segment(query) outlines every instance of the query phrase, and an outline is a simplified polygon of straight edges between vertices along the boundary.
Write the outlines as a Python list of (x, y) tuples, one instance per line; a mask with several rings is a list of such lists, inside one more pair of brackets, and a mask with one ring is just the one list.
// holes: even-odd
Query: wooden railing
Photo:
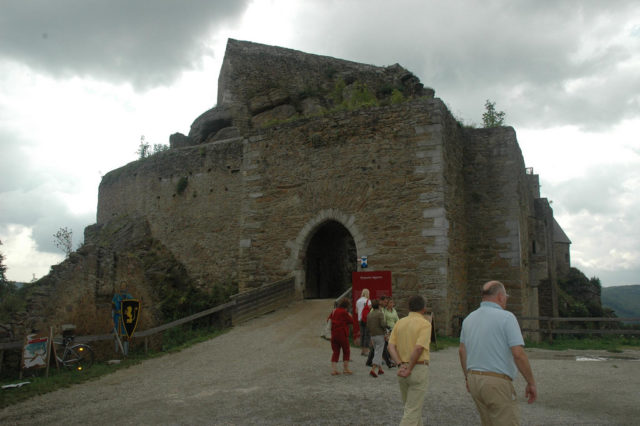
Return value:
[[(550, 342), (553, 340), (553, 335), (582, 335), (586, 334), (599, 335), (640, 335), (640, 329), (620, 328), (615, 329), (611, 328), (603, 327), (604, 324), (609, 323), (634, 322), (640, 322), (640, 318), (625, 318), (591, 317), (517, 317), (522, 327), (522, 322), (531, 321), (539, 321), (539, 328), (531, 328), (527, 327), (521, 328), (523, 332), (529, 332), (540, 333), (542, 337), (546, 335)], [(599, 328), (569, 328), (565, 325), (569, 323), (595, 323)], [(556, 323), (559, 323), (560, 329)]]
[(273, 311), (286, 305), (292, 301), (295, 295), (295, 279), (292, 277), (252, 290), (237, 294), (231, 297), (234, 304), (232, 319), (232, 324), (235, 325), (261, 315), (265, 313)]
[[(191, 322), (197, 319), (210, 316), (215, 314), (230, 317), (231, 324), (236, 325), (251, 319), (285, 306), (295, 298), (295, 278), (289, 278), (252, 290), (231, 296), (231, 301), (157, 327), (133, 333), (132, 339), (144, 338), (145, 352), (148, 352), (148, 341), (149, 337), (177, 326)], [(114, 340), (113, 333), (98, 335), (76, 336), (75, 341), (79, 343), (87, 343), (97, 341)], [(24, 341), (15, 341), (11, 342), (0, 343), (0, 369), (4, 350), (10, 350), (21, 349), (24, 345)]]

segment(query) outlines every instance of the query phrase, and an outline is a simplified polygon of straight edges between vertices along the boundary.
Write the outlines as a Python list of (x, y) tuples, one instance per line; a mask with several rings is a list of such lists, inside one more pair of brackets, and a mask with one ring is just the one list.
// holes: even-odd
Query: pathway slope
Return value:
[[(223, 335), (180, 352), (153, 359), (94, 381), (53, 392), (4, 409), (0, 413), (0, 424), (18, 425), (49, 424), (82, 425), (86, 424), (157, 425), (232, 424), (236, 425), (275, 424), (398, 424), (402, 413), (394, 368), (375, 380), (368, 376), (364, 358), (354, 349), (353, 376), (330, 376), (330, 344), (318, 335), (332, 304), (331, 300), (307, 300), (292, 303), (289, 307), (248, 322)], [(522, 378), (516, 380), (525, 425), (626, 425), (637, 424), (640, 417), (639, 362), (619, 359), (599, 362), (576, 362), (574, 353), (528, 350), (540, 393), (539, 401), (531, 406), (524, 403)], [(423, 417), (431, 425), (470, 425), (479, 423), (472, 401), (466, 392), (455, 347), (432, 353), (429, 390)], [(639, 357), (639, 353), (617, 355)]]

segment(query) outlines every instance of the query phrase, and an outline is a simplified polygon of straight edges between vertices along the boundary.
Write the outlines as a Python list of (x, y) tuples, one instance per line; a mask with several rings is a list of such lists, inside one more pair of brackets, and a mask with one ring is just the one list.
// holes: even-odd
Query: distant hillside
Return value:
[(640, 285), (630, 285), (626, 286), (601, 287), (601, 299), (602, 305), (613, 309), (618, 317), (623, 318), (633, 317), (640, 318)]

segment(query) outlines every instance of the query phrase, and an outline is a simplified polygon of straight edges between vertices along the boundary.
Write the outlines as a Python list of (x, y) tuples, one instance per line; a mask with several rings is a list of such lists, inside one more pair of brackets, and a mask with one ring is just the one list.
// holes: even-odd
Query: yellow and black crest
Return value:
[(140, 310), (140, 304), (139, 300), (135, 299), (126, 299), (121, 302), (122, 315), (121, 320), (123, 324), (125, 330), (128, 337), (131, 338), (135, 330), (139, 318)]

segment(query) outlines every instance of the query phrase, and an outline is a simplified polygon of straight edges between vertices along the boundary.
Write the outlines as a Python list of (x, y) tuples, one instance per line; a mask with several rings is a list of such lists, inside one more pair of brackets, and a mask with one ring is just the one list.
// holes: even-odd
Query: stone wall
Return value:
[[(537, 316), (540, 304), (553, 310), (555, 281), (554, 250), (549, 223), (554, 217), (547, 201), (540, 197), (537, 177), (526, 170), (513, 128), (467, 129), (458, 124), (443, 102), (401, 66), (377, 67), (230, 39), (220, 75), (218, 105), (194, 120), (189, 136), (172, 134), (172, 148), (107, 173), (99, 187), (98, 226), (105, 227), (115, 222), (142, 219), (147, 223), (151, 240), (164, 247), (198, 289), (210, 291), (223, 282), (237, 282), (241, 291), (293, 276), (298, 297), (335, 297), (350, 286), (350, 272), (357, 269), (357, 257), (368, 255), (370, 270), (392, 270), (394, 296), (400, 312), (407, 312), (406, 299), (412, 294), (424, 294), (435, 314), (438, 333), (457, 335), (459, 320), (479, 304), (481, 284), (491, 279), (503, 280), (510, 294), (509, 309), (518, 315)], [(363, 86), (376, 95), (370, 104), (353, 106), (338, 103), (337, 98), (347, 99)], [(391, 93), (402, 95), (391, 103)]]
[(531, 282), (538, 287), (540, 308), (538, 313), (542, 316), (558, 316), (557, 291), (557, 280), (554, 251), (555, 249), (553, 241), (553, 212), (547, 199), (545, 198), (539, 198), (535, 200), (535, 215), (531, 218), (534, 223), (530, 226), (534, 234), (531, 241)]
[(527, 255), (529, 246), (528, 217), (531, 202), (529, 184), (526, 179), (523, 158), (513, 129), (509, 127), (490, 129), (476, 129), (468, 131), (469, 140), (465, 147), (465, 178), (467, 209), (469, 253), (469, 286), (470, 292), (467, 298), (467, 312), (480, 303), (480, 289), (484, 282), (494, 279), (504, 282), (510, 295), (509, 302), (509, 309), (519, 314), (527, 314), (538, 311), (531, 306), (536, 306), (537, 295), (530, 285)]
[[(426, 99), (390, 106), (339, 112), (314, 119), (304, 119), (259, 130), (244, 138), (210, 143), (158, 154), (107, 174), (100, 187), (98, 223), (123, 215), (143, 215), (148, 218), (153, 235), (165, 244), (204, 287), (230, 276), (238, 280), (242, 288), (256, 287), (292, 274), (297, 277), (297, 292), (304, 295), (305, 262), (310, 241), (319, 227), (328, 221), (339, 222), (354, 239), (357, 256), (368, 255), (371, 269), (393, 271), (394, 294), (401, 300), (415, 293), (424, 293), (444, 327), (450, 327), (452, 314), (464, 313), (459, 296), (466, 291), (465, 217), (463, 175), (463, 134), (440, 99)], [(189, 185), (181, 195), (176, 190), (177, 183), (186, 176)]]
[(203, 288), (209, 288), (215, 283), (237, 279), (236, 267), (241, 230), (244, 225), (242, 217), (242, 203), (245, 192), (245, 185), (251, 180), (243, 177), (244, 152), (246, 143), (239, 138), (226, 141), (165, 151), (127, 165), (105, 175), (100, 185), (97, 218), (98, 224), (104, 224), (113, 219), (125, 216), (144, 217), (148, 220), (153, 237), (162, 242), (188, 270), (193, 279)]
[[(276, 127), (257, 137), (251, 138), (246, 178), (252, 181), (247, 185), (246, 204), (251, 217), (244, 218), (255, 226), (246, 226), (242, 239), (248, 244), (242, 248), (241, 265), (243, 270), (240, 281), (249, 283), (255, 280), (262, 283), (292, 272), (302, 279), (307, 247), (315, 229), (327, 220), (335, 220), (347, 228), (354, 238), (358, 256), (368, 255), (370, 268), (377, 270), (393, 269), (394, 293), (401, 297), (423, 291), (439, 308), (444, 300), (447, 276), (442, 264), (447, 249), (442, 182), (442, 136), (440, 120), (443, 103), (435, 101), (417, 101), (394, 107), (364, 109)], [(268, 263), (266, 259), (284, 259), (280, 262)]]

